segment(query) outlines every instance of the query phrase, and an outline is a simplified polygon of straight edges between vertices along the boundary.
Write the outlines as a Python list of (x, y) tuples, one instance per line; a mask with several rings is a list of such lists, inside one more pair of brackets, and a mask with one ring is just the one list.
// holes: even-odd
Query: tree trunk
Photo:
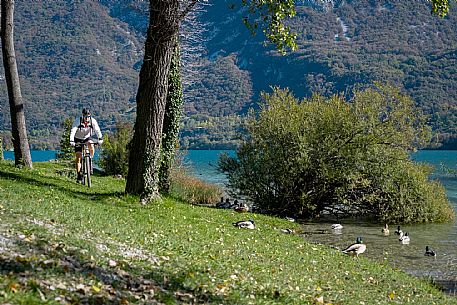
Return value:
[(179, 136), (179, 126), (182, 113), (183, 95), (181, 82), (180, 61), (180, 48), (177, 34), (175, 38), (177, 42), (174, 48), (173, 55), (170, 68), (168, 84), (168, 91), (166, 103), (166, 108), (163, 126), (162, 143), (161, 154), (162, 154), (160, 170), (159, 189), (161, 193), (168, 193), (170, 188), (170, 178), (171, 170), (176, 150), (178, 146)]
[(161, 140), (167, 93), (169, 69), (175, 43), (174, 37), (178, 31), (179, 23), (179, 0), (150, 0), (150, 16), (145, 48), (144, 61), (140, 72), (138, 92), (136, 97), (137, 107), (137, 113), (133, 138), (131, 144), (129, 162), (129, 170), (127, 178), (126, 193), (137, 194), (141, 195), (143, 202), (160, 198), (159, 189), (159, 177)]
[(1, 38), (4, 68), (10, 107), (12, 130), (12, 139), (14, 148), (15, 162), (16, 165), (23, 165), (32, 168), (32, 163), (27, 135), (23, 101), (21, 93), (13, 40), (13, 29), (14, 25), (13, 21), (14, 7), (14, 0), (1, 0)]

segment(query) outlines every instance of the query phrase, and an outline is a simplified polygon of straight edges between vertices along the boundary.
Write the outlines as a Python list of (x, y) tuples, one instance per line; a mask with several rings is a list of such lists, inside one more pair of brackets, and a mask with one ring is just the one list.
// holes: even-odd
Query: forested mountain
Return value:
[[(309, 96), (313, 91), (327, 95), (337, 93), (349, 94), (353, 88), (366, 85), (376, 80), (389, 81), (405, 89), (425, 111), (431, 114), (430, 122), (443, 141), (456, 135), (457, 120), (457, 6), (453, 5), (449, 16), (443, 19), (430, 15), (430, 5), (424, 0), (406, 0), (376, 1), (368, 0), (298, 1), (297, 17), (288, 22), (298, 35), (298, 51), (281, 57), (272, 46), (264, 46), (262, 33), (253, 37), (241, 21), (248, 13), (239, 0), (221, 0), (205, 7), (206, 11), (198, 15), (204, 39), (190, 39), (183, 30), (186, 49), (203, 43), (204, 48), (200, 55), (184, 62), (186, 66), (192, 65), (197, 71), (191, 75), (185, 75), (185, 117), (183, 121), (182, 144), (187, 147), (226, 147), (236, 143), (242, 115), (257, 102), (260, 90), (270, 91), (270, 86), (288, 87), (299, 97)], [(16, 1), (15, 22), (15, 36), (18, 65), (26, 108), (26, 116), (32, 144), (37, 148), (57, 144), (61, 133), (61, 125), (65, 118), (76, 116), (84, 105), (90, 105), (104, 129), (112, 129), (117, 120), (133, 120), (139, 69), (141, 65), (144, 33), (147, 25), (147, 1), (129, 0), (76, 1), (64, 0), (24, 1)], [(0, 84), (3, 93), (0, 97), (0, 130), (10, 130), (6, 88), (3, 80)]]

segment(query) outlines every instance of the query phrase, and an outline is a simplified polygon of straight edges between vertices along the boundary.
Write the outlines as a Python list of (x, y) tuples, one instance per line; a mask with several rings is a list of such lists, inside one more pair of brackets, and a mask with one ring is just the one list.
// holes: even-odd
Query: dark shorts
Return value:
[(90, 141), (90, 138), (84, 140), (78, 139), (75, 138), (75, 152), (82, 152), (82, 148), (84, 148), (80, 145), (77, 144), (81, 143), (86, 143)]

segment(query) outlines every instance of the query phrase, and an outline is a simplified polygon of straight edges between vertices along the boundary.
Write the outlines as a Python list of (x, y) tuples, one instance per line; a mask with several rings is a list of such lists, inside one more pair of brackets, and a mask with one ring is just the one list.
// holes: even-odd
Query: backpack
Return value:
[[(89, 116), (90, 120), (90, 123), (88, 127), (90, 127), (91, 131), (91, 136), (93, 133), (93, 129), (92, 118), (93, 117)], [(84, 129), (83, 118), (81, 115), (80, 119), (80, 123), (78, 127), (81, 130), (83, 127)]]

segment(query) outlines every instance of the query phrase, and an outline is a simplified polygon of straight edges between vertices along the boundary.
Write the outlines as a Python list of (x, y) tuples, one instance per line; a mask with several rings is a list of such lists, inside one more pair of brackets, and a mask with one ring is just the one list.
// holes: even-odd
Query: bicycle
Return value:
[(85, 142), (75, 144), (82, 147), (82, 156), (81, 160), (82, 164), (81, 166), (82, 184), (85, 185), (87, 181), (87, 186), (90, 188), (92, 184), (91, 178), (92, 172), (93, 174), (92, 158), (90, 154), (89, 145), (90, 144), (98, 145), (98, 142), (95, 142), (92, 140)]

